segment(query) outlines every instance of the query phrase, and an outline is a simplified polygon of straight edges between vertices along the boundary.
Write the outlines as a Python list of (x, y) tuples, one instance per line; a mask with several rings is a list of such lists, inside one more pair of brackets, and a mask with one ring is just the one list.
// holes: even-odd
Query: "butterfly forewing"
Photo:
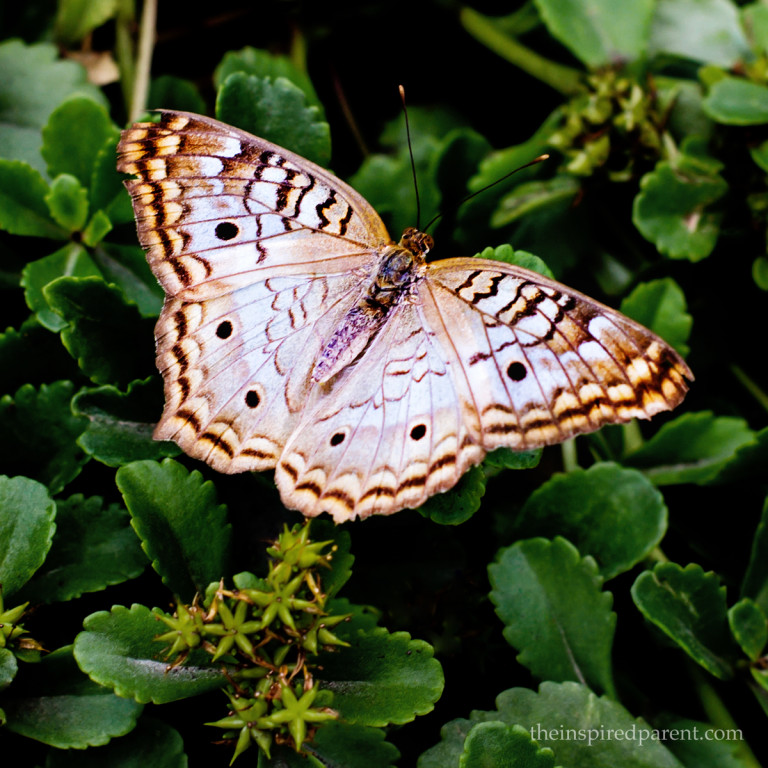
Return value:
[(390, 240), (374, 210), (353, 190), (319, 167), (271, 144), (207, 118), (180, 113), (163, 112), (159, 123), (138, 124), (124, 132), (119, 146), (119, 170), (140, 177), (126, 182), (133, 199), (140, 241), (147, 250), (148, 261), (168, 295), (156, 329), (158, 367), (165, 378), (166, 408), (155, 434), (158, 439), (175, 439), (186, 452), (225, 472), (272, 468), (295, 424), (307, 397), (310, 376), (319, 347), (359, 295), (359, 283), (371, 271), (372, 252)]
[(140, 240), (167, 296), (156, 330), (158, 366), (165, 380), (166, 406), (155, 437), (175, 440), (187, 453), (226, 473), (274, 467), (283, 503), (310, 516), (328, 512), (338, 521), (419, 506), (431, 495), (454, 486), (464, 471), (497, 446), (525, 449), (553, 443), (600, 427), (674, 408), (684, 396), (692, 372), (665, 342), (624, 316), (547, 278), (500, 262), (466, 258), (424, 263), (427, 237), (411, 229), (395, 247), (376, 212), (358, 193), (328, 172), (293, 153), (211, 119), (185, 113), (163, 112), (159, 123), (141, 123), (122, 133), (118, 169), (139, 177), (125, 182), (133, 198)]

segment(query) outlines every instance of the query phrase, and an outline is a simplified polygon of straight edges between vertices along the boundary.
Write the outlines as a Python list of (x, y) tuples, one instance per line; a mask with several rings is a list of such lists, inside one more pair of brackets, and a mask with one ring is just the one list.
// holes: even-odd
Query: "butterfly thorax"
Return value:
[(325, 383), (357, 359), (362, 354), (383, 325), (389, 314), (408, 294), (411, 287), (419, 278), (423, 271), (425, 256), (434, 243), (430, 236), (413, 228), (407, 228), (404, 232), (399, 244), (392, 243), (383, 249), (369, 278), (362, 288), (360, 298), (346, 314), (343, 321), (326, 342), (312, 374), (314, 382)]

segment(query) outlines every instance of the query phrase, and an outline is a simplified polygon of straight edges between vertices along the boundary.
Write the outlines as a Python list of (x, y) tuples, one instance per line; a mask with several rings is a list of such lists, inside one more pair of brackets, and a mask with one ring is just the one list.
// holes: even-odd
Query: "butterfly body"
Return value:
[(357, 192), (327, 171), (286, 150), (206, 117), (163, 111), (159, 123), (138, 124), (122, 134), (118, 168), (139, 178), (127, 181), (149, 263), (168, 295), (156, 329), (158, 366), (165, 380), (166, 406), (154, 436), (176, 441), (187, 453), (224, 472), (273, 469), (283, 503), (308, 515), (328, 512), (338, 521), (418, 506), (432, 494), (451, 488), (467, 469), (500, 445), (519, 450), (555, 443), (602, 426), (671, 409), (683, 399), (691, 373), (677, 353), (648, 330), (603, 305), (538, 274), (501, 262), (469, 258), (425, 262), (432, 238), (410, 228), (395, 245), (376, 213)]

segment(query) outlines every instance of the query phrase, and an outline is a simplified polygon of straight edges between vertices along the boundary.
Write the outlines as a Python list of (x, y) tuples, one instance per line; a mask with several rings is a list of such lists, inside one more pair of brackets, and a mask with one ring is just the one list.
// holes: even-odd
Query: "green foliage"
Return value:
[[(768, 270), (768, 10), (763, 0), (529, 0), (494, 18), (483, 4), (448, 15), (444, 3), (336, 6), (237, 3), (213, 25), (177, 25), (187, 6), (172, 2), (160, 17), (151, 73), (143, 46), (154, 31), (140, 25), (129, 2), (61, 0), (55, 6), (37, 1), (4, 8), (0, 63), (0, 434), (0, 749), (23, 749), (26, 763), (53, 768), (215, 765), (231, 759), (265, 768), (388, 768), (396, 764), (433, 768), (593, 766), (754, 768), (768, 760), (760, 723), (768, 711), (768, 420), (768, 386), (762, 364)], [(341, 173), (379, 212), (396, 240), (404, 227), (432, 222), (436, 258), (477, 254), (558, 278), (647, 325), (688, 359), (697, 379), (680, 411), (532, 452), (493, 451), (449, 492), (434, 496), (418, 511), (336, 527), (322, 519), (303, 527), (281, 506), (270, 475), (222, 476), (151, 436), (164, 404), (151, 332), (164, 298), (136, 239), (133, 211), (114, 162), (119, 127), (143, 115), (147, 106), (209, 113)], [(420, 206), (419, 222), (405, 126), (394, 85), (405, 82)], [(255, 28), (262, 48), (225, 48)], [(509, 174), (544, 153), (549, 159)]]

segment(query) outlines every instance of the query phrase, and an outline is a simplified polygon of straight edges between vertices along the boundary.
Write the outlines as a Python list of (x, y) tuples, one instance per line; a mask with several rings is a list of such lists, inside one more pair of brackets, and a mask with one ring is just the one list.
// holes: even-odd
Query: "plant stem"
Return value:
[(133, 122), (139, 119), (146, 109), (149, 86), (152, 56), (155, 39), (155, 30), (157, 14), (157, 0), (145, 0), (141, 18), (136, 60), (135, 75), (129, 113), (129, 121)]
[(731, 371), (739, 381), (749, 392), (766, 411), (768, 411), (768, 395), (742, 370), (739, 366), (731, 365)]
[(115, 35), (115, 56), (120, 74), (120, 80), (124, 106), (126, 114), (130, 113), (131, 97), (135, 75), (135, 54), (131, 29), (132, 30), (135, 20), (135, 0), (120, 0), (116, 16)]
[[(732, 716), (712, 686), (697, 667), (690, 664), (691, 675), (702, 705), (709, 721), (715, 728), (741, 732)], [(748, 768), (761, 768), (760, 764), (745, 740), (743, 738), (733, 742), (735, 747), (735, 753), (742, 764)]]
[(572, 438), (565, 441), (561, 444), (561, 451), (564, 469), (565, 473), (573, 471), (578, 468), (578, 463), (575, 440)]
[(467, 7), (462, 7), (459, 18), (462, 25), (468, 33), (485, 46), (524, 71), (566, 96), (575, 95), (583, 91), (582, 72), (551, 61), (541, 56), (511, 37), (499, 31), (493, 20)]

